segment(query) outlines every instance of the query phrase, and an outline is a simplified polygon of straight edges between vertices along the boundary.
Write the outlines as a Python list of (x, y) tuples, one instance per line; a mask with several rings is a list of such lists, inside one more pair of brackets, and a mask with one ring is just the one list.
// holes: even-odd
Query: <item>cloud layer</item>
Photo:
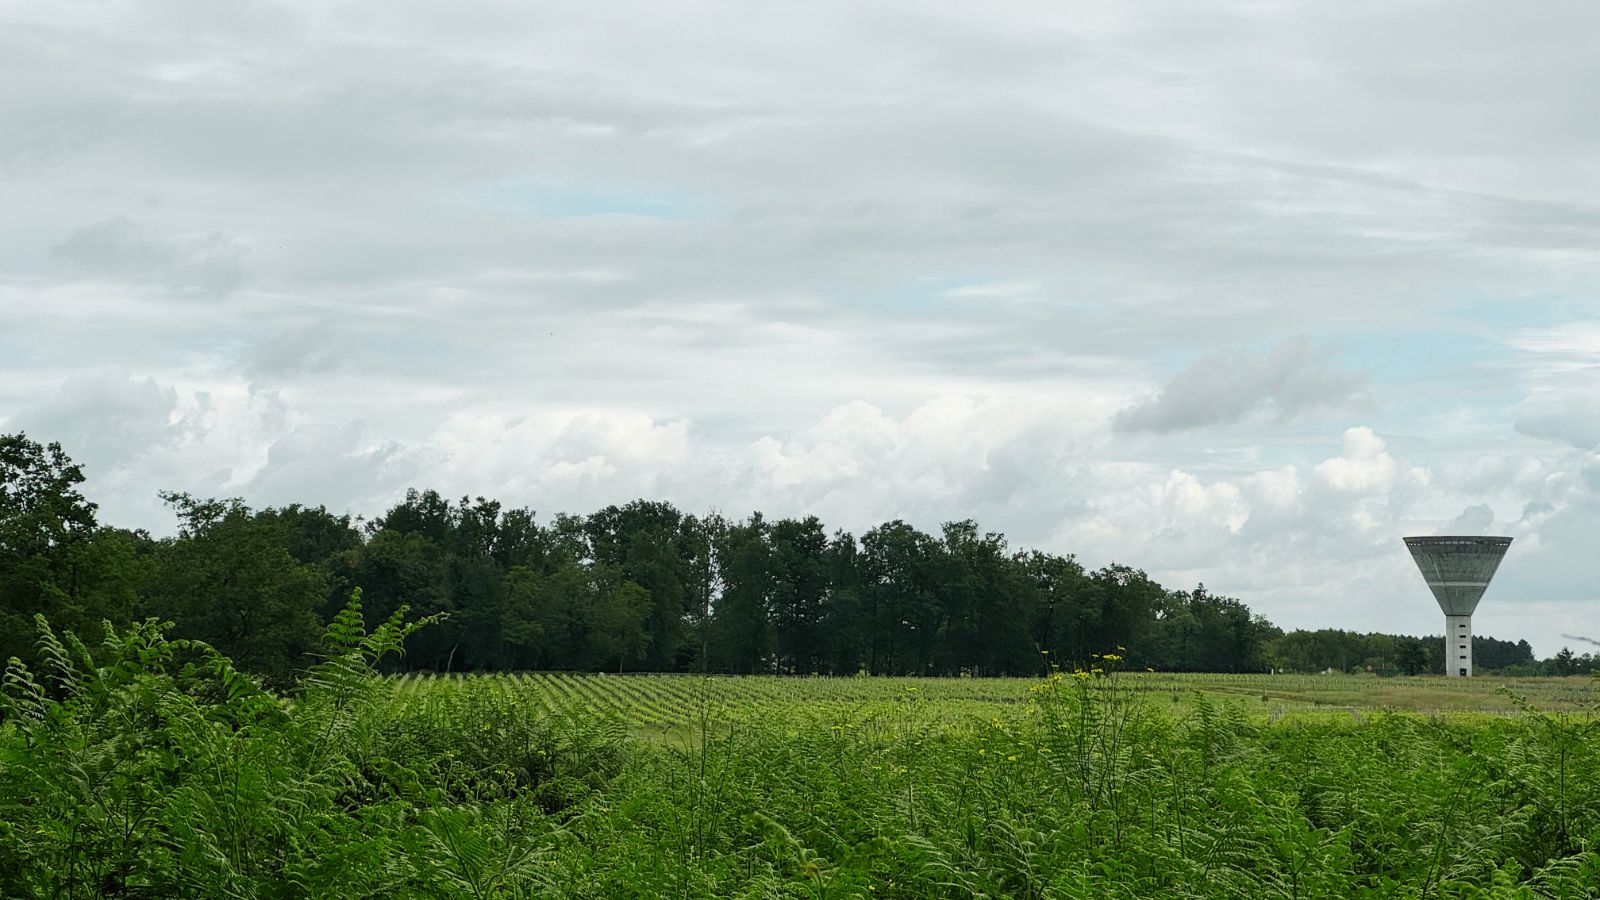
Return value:
[(1600, 179), (1591, 163), (1600, 135), (1583, 89), (1600, 75), (1594, 8), (1280, 3), (1014, 4), (995, 10), (896, 2), (812, 4), (754, 15), (738, 4), (518, 6), (105, 0), (88, 5), (22, 1), (0, 11), (0, 208), (25, 212), (0, 218), (0, 426), (63, 441), (86, 464), (108, 520), (169, 531), (159, 488), (377, 512), (412, 484), (574, 512), (645, 494), (731, 513), (814, 514), (853, 530), (901, 516), (927, 527), (969, 515), (1025, 544), (1140, 565), (1177, 587), (1201, 580), (1287, 625), (1437, 630), (1437, 615), (1398, 537), (1470, 528), (1518, 538), (1480, 614), (1480, 630), (1555, 652), (1560, 634), (1597, 632), (1599, 539)]
[(1214, 353), (1194, 360), (1151, 395), (1119, 412), (1113, 424), (1118, 430), (1170, 432), (1210, 425), (1230, 425), (1258, 412), (1282, 423), (1305, 414), (1354, 405), (1366, 387), (1363, 374), (1337, 370), (1330, 349), (1313, 347), (1307, 339), (1299, 338), (1280, 342), (1261, 354), (1233, 351)]

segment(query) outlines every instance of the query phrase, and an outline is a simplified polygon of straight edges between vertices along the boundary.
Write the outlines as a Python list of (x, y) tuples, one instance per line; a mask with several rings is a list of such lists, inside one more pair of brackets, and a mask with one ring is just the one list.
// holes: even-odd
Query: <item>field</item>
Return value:
[(0, 896), (53, 897), (1129, 898), (1600, 898), (1600, 768), (1588, 680), (1456, 681), (1332, 676), (1208, 676), (1118, 672), (1115, 656), (1094, 669), (1033, 680), (720, 677), (534, 674), (494, 677), (382, 678), (373, 667), (404, 635), (389, 625), (367, 636), (348, 618), (329, 631), (338, 652), (285, 697), (262, 691), (210, 650), (139, 628), (89, 651), (46, 640), (49, 672), (8, 671), (0, 733)]
[[(963, 720), (1013, 717), (1025, 708), (1039, 679), (910, 678), (564, 674), (532, 673), (506, 676), (403, 676), (393, 683), (397, 696), (412, 704), (446, 703), (461, 689), (492, 692), (537, 716), (573, 712), (619, 721), (640, 737), (683, 735), (708, 722), (723, 730), (737, 725), (802, 724), (884, 718)], [(1526, 705), (1554, 713), (1588, 710), (1593, 687), (1591, 678), (1383, 678), (1367, 675), (1248, 675), (1124, 672), (1117, 675), (1129, 699), (1187, 714), (1200, 697), (1215, 703), (1235, 703), (1246, 716), (1276, 721), (1287, 715), (1312, 713), (1359, 718), (1366, 712), (1397, 711), (1427, 714), (1464, 713), (1514, 715)]]

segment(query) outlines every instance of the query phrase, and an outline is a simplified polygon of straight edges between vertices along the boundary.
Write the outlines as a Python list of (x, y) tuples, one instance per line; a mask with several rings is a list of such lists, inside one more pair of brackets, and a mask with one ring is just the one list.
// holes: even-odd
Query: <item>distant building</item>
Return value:
[(1445, 616), (1445, 675), (1453, 677), (1469, 677), (1472, 673), (1472, 640), (1471, 617), (1512, 541), (1511, 537), (1448, 536), (1417, 536), (1403, 539)]

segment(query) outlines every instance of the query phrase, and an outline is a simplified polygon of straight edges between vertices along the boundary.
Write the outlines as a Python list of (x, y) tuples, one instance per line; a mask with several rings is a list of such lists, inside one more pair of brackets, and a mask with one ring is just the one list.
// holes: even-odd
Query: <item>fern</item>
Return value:
[(3, 676), (3, 688), (0, 692), (0, 701), (8, 713), (22, 716), (35, 722), (43, 721), (46, 710), (46, 693), (27, 666), (19, 658), (13, 657), (9, 660)]

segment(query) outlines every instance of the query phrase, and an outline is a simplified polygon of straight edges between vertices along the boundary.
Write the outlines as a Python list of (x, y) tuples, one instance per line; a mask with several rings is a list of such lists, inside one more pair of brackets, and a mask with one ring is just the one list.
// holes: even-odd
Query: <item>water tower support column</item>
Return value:
[(1448, 615), (1444, 618), (1446, 622), (1445, 649), (1445, 672), (1448, 677), (1470, 677), (1472, 673), (1472, 635), (1470, 615)]

